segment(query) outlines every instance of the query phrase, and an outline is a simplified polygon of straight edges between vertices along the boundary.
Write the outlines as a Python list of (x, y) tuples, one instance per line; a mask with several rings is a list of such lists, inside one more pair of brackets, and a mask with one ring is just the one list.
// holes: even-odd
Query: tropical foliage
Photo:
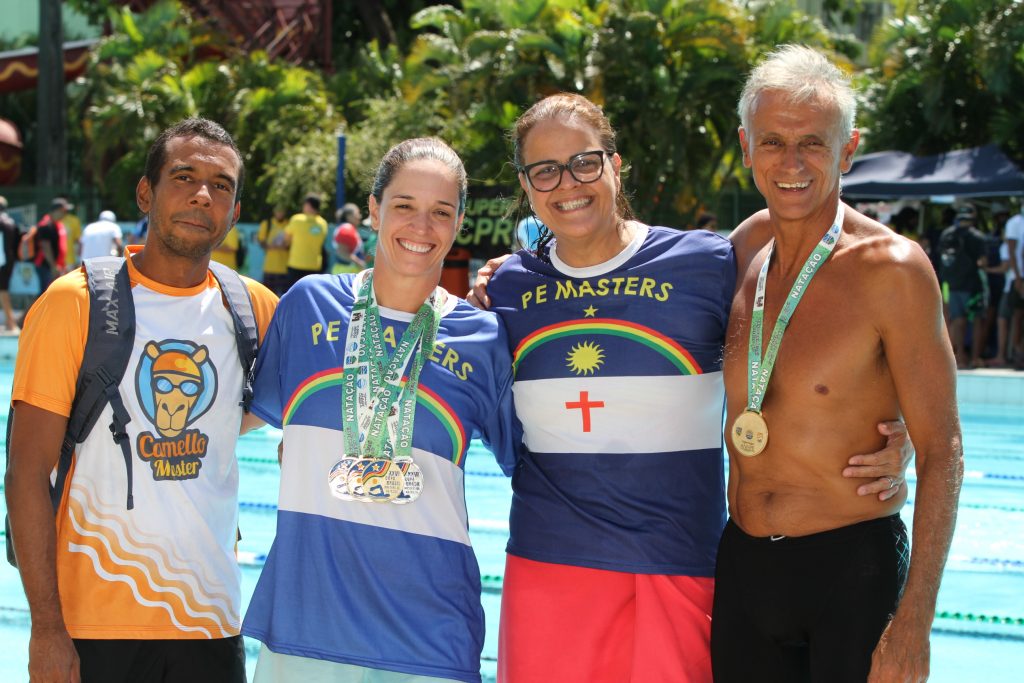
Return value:
[(870, 51), (871, 69), (864, 74), (866, 140), (872, 149), (896, 149), (923, 154), (998, 142), (1019, 159), (1024, 157), (1024, 37), (1024, 5), (1018, 0), (944, 0), (921, 3), (917, 11), (892, 18), (876, 35)]
[[(81, 98), (84, 112), (81, 123), (87, 139), (86, 166), (108, 202), (124, 215), (133, 215), (135, 184), (143, 170), (146, 150), (162, 129), (184, 117), (201, 115), (222, 123), (235, 137), (249, 173), (244, 206), (261, 213), (273, 179), (263, 170), (286, 148), (323, 127), (339, 125), (319, 73), (269, 60), (264, 53), (237, 54), (204, 24), (194, 22), (176, 1), (164, 0), (138, 16), (125, 10), (113, 15), (115, 31), (95, 49)], [(293, 199), (301, 201), (302, 192)]]
[(853, 25), (859, 12), (877, 0), (824, 1), (821, 18), (808, 17), (790, 0), (466, 0), (456, 6), (406, 0), (355, 3), (338, 12), (348, 29), (335, 25), (335, 70), (329, 74), (276, 62), (261, 53), (240, 54), (173, 0), (161, 0), (145, 13), (132, 15), (112, 0), (95, 5), (112, 20), (113, 34), (98, 45), (84, 87), (72, 92), (72, 111), (84, 111), (78, 123), (84, 137), (84, 166), (106, 200), (128, 216), (133, 209), (133, 189), (147, 148), (160, 129), (184, 116), (203, 115), (223, 122), (245, 153), (248, 177), (244, 209), (250, 218), (278, 200), (295, 207), (313, 189), (332, 199), (338, 133), (347, 136), (345, 179), (348, 197), (362, 196), (378, 159), (390, 145), (410, 136), (440, 135), (461, 152), (473, 183), (516, 187), (507, 132), (518, 115), (541, 96), (560, 91), (580, 92), (603, 106), (619, 132), (619, 150), (627, 164), (626, 185), (639, 215), (651, 222), (680, 226), (723, 193), (750, 188), (737, 153), (735, 101), (750, 64), (778, 43), (799, 42), (822, 47), (854, 74), (863, 91), (861, 124), (866, 146), (925, 153), (995, 141), (1024, 157), (1024, 5), (1018, 0), (903, 0), (865, 48), (839, 24)]

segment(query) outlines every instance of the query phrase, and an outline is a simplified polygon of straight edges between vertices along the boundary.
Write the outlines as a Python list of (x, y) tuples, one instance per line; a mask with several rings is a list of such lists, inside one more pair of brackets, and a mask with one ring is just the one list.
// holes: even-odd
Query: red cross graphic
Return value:
[(580, 391), (580, 400), (576, 402), (565, 402), (566, 409), (582, 409), (583, 432), (591, 432), (591, 417), (590, 412), (591, 408), (604, 408), (604, 401), (589, 401), (589, 391)]

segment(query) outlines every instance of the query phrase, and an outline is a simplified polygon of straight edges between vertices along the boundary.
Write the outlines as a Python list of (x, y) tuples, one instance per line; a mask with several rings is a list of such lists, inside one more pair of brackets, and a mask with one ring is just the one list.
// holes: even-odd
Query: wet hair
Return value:
[(458, 215), (463, 215), (467, 199), (467, 175), (462, 161), (456, 152), (444, 141), (435, 137), (426, 137), (405, 140), (392, 147), (384, 156), (374, 174), (370, 193), (378, 203), (382, 203), (384, 192), (397, 174), (407, 163), (423, 159), (441, 161), (455, 176), (459, 192)]
[[(518, 118), (512, 129), (513, 162), (516, 168), (524, 166), (523, 150), (526, 138), (535, 126), (544, 121), (559, 119), (567, 121), (580, 120), (596, 134), (603, 150), (609, 156), (617, 152), (616, 134), (603, 110), (584, 96), (572, 93), (561, 93), (546, 97), (537, 102)], [(621, 221), (634, 219), (634, 214), (621, 185), (615, 199), (617, 218)], [(520, 218), (532, 214), (526, 192), (521, 189), (512, 210)], [(554, 237), (546, 226), (542, 226), (535, 252), (539, 257), (545, 245)]]
[(787, 94), (789, 102), (796, 104), (816, 102), (835, 106), (839, 113), (838, 132), (841, 142), (845, 143), (851, 137), (854, 126), (857, 104), (849, 79), (846, 74), (817, 51), (802, 45), (789, 44), (780, 46), (766, 55), (764, 60), (751, 71), (744, 86), (736, 109), (744, 130), (750, 131), (750, 119), (758, 98), (764, 91), (779, 91)]
[(236, 202), (241, 198), (244, 179), (244, 160), (233, 138), (219, 123), (203, 118), (187, 118), (162, 131), (148, 150), (145, 167), (145, 175), (152, 189), (157, 186), (162, 168), (166, 162), (168, 142), (173, 139), (197, 137), (227, 146), (234, 152), (239, 161), (238, 176), (236, 180), (235, 197)]

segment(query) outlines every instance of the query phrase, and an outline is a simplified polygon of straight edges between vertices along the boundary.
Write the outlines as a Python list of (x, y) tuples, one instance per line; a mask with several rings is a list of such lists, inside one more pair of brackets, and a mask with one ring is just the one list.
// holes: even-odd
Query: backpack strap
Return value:
[(240, 404), (245, 412), (249, 412), (253, 396), (252, 384), (254, 368), (258, 346), (258, 333), (252, 301), (247, 287), (238, 273), (226, 266), (211, 260), (209, 267), (218, 283), (228, 306), (234, 325), (238, 355), (243, 372), (243, 394)]
[(122, 257), (98, 257), (84, 261), (90, 300), (88, 334), (67, 429), (59, 458), (55, 483), (51, 491), (51, 501), (55, 510), (59, 507), (70, 468), (74, 447), (88, 436), (106, 405), (111, 404), (113, 417), (109, 428), (124, 457), (127, 471), (127, 509), (133, 509), (132, 456), (126, 427), (131, 420), (119, 393), (119, 385), (129, 363), (134, 344), (135, 314), (127, 265)]

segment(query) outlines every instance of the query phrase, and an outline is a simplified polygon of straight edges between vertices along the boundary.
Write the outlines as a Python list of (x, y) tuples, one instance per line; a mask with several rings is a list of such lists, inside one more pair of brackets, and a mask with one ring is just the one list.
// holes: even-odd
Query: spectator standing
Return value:
[(920, 213), (917, 208), (910, 206), (903, 206), (896, 214), (891, 217), (891, 227), (899, 235), (920, 243), (921, 237), (918, 233)]
[(980, 269), (987, 266), (987, 246), (985, 236), (976, 228), (977, 212), (973, 205), (965, 204), (957, 210), (954, 224), (943, 231), (938, 242), (939, 274), (946, 305), (946, 319), (948, 332), (954, 351), (958, 368), (964, 368), (968, 365), (965, 345), (966, 327), (984, 308), (986, 281)]
[(116, 222), (116, 215), (108, 209), (100, 212), (98, 220), (87, 225), (84, 229), (78, 241), (78, 252), (82, 261), (89, 258), (116, 255), (120, 255), (123, 249), (123, 234), (121, 228)]
[(319, 215), (321, 200), (317, 195), (309, 195), (304, 200), (302, 213), (293, 215), (285, 229), (285, 244), (288, 248), (287, 269), (289, 278), (288, 288), (305, 275), (320, 273), (323, 265), (322, 249), (328, 233), (327, 221)]
[(211, 259), (237, 271), (242, 267), (244, 259), (241, 255), (244, 253), (241, 246), (242, 242), (242, 238), (236, 224), (228, 232), (222, 242), (216, 246), (211, 254)]
[(64, 225), (66, 234), (66, 263), (68, 268), (77, 265), (80, 261), (78, 246), (83, 229), (80, 218), (70, 210), (64, 217), (62, 221)]
[(1005, 290), (1005, 307), (1000, 311), (1001, 317), (1005, 311), (1007, 322), (1007, 334), (1003, 359), (1005, 364), (1012, 354), (1014, 366), (1018, 369), (1024, 369), (1024, 347), (1021, 343), (1022, 313), (1024, 313), (1024, 280), (1021, 276), (1024, 271), (1024, 204), (1021, 205), (1020, 211), (1008, 220), (1005, 227), (1004, 240), (1007, 248), (1008, 266), (1006, 277), (1010, 281)]
[(285, 241), (285, 230), (289, 222), (285, 207), (281, 205), (276, 205), (270, 218), (263, 220), (260, 224), (257, 235), (257, 240), (264, 252), (263, 273), (263, 284), (280, 297), (288, 288), (288, 273), (287, 268), (289, 251)]
[(355, 203), (347, 203), (337, 211), (336, 219), (339, 223), (333, 234), (332, 242), (335, 261), (332, 268), (332, 273), (337, 274), (359, 272), (367, 267), (362, 241), (356, 226), (361, 222), (361, 211)]
[(0, 268), (0, 303), (3, 309), (4, 317), (4, 330), (9, 333), (14, 333), (19, 330), (14, 314), (9, 291), (11, 277), (17, 257), (18, 245), (21, 235), (20, 230), (16, 222), (7, 212), (8, 203), (5, 197), (0, 196), (0, 230), (2, 234), (4, 263)]
[(372, 227), (369, 217), (366, 217), (356, 226), (363, 243), (364, 259), (368, 267), (372, 267), (375, 259), (378, 239), (378, 234)]
[(1002, 265), (1004, 259), (1002, 255), (1003, 235), (1004, 228), (1009, 216), (1009, 208), (1004, 204), (995, 201), (990, 208), (992, 222), (985, 231), (987, 263), (984, 272), (987, 296), (983, 311), (975, 318), (971, 348), (971, 368), (979, 368), (987, 366), (986, 358), (994, 359), (988, 351), (996, 332), (998, 313), (1005, 285), (1007, 268)]
[(22, 239), (22, 244), (27, 246), (20, 251), (23, 259), (32, 261), (36, 268), (39, 279), (40, 293), (44, 292), (55, 277), (63, 273), (66, 266), (67, 234), (62, 220), (74, 206), (64, 198), (58, 197), (53, 200), (49, 211)]

